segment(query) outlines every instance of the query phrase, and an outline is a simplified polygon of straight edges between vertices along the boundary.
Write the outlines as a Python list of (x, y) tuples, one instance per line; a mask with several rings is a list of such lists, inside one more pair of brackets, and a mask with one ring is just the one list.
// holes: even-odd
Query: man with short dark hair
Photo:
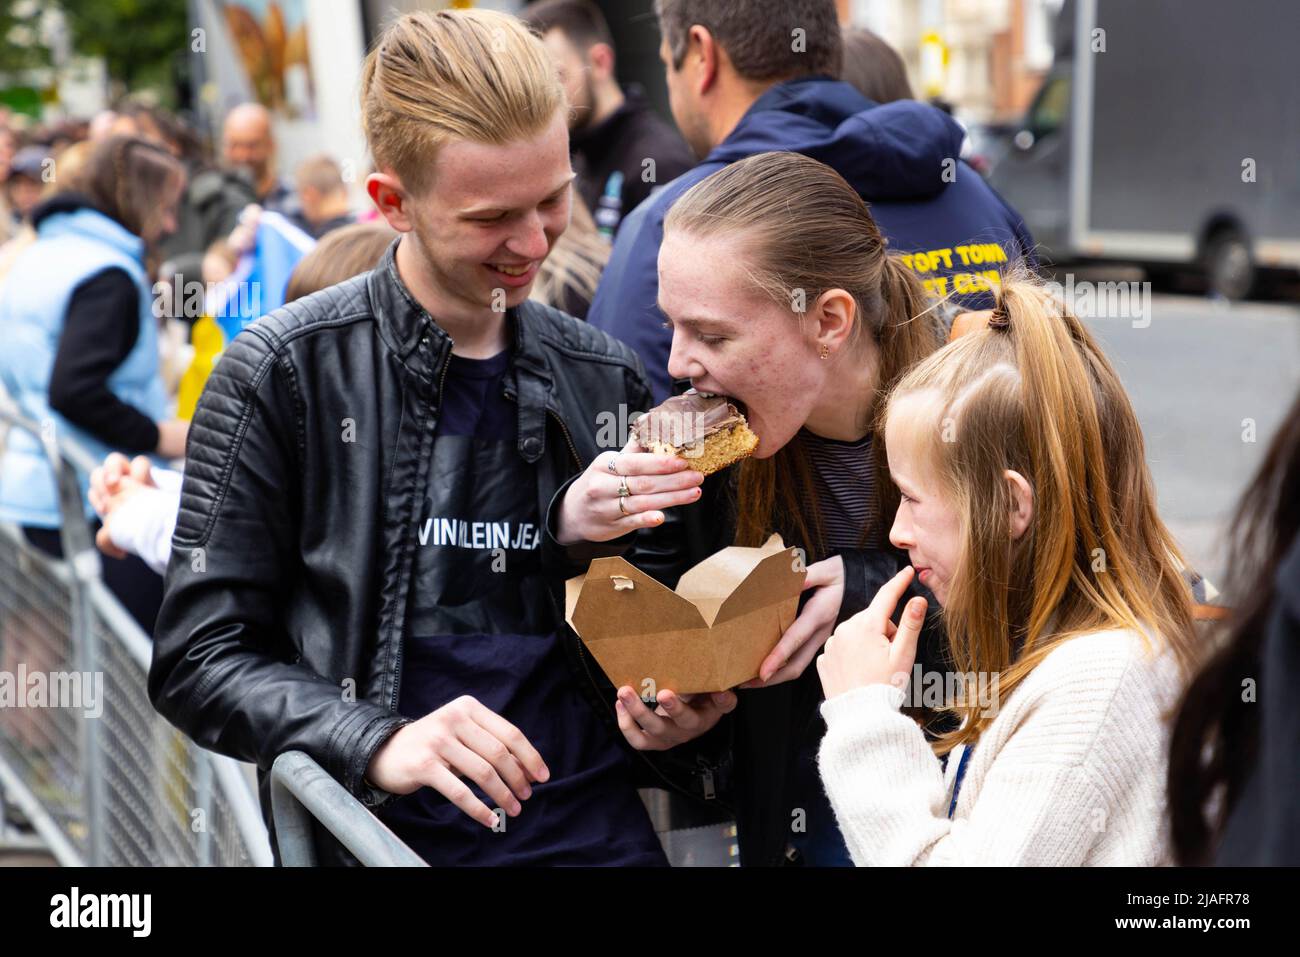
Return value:
[(929, 105), (904, 100), (879, 107), (841, 80), (842, 36), (833, 0), (658, 0), (656, 7), (663, 36), (661, 50), (674, 120), (702, 162), (667, 186), (625, 220), (589, 312), (587, 321), (633, 346), (645, 364), (657, 402), (674, 391), (667, 369), (671, 335), (657, 306), (657, 260), (664, 217), (675, 200), (697, 182), (731, 162), (768, 150), (795, 150), (834, 167), (871, 205), (871, 211), (893, 250), (902, 253), (931, 291), (970, 308), (983, 308), (998, 265), (1032, 256), (1032, 241), (1019, 216), (959, 157), (964, 133), (955, 121)]
[(522, 11), (521, 18), (540, 36), (555, 60), (571, 109), (569, 117), (572, 156), (578, 193), (591, 210), (601, 231), (612, 237), (623, 217), (639, 205), (657, 186), (669, 182), (693, 166), (694, 159), (681, 136), (648, 105), (639, 88), (632, 84), (625, 93), (615, 78), (615, 54), (610, 29), (599, 9), (588, 0), (541, 0)]

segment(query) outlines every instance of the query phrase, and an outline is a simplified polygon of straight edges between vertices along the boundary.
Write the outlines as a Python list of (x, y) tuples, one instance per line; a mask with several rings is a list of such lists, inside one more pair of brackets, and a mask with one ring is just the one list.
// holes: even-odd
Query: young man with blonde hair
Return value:
[[(571, 179), (563, 93), (545, 48), (512, 17), (483, 10), (409, 14), (393, 23), (366, 60), (362, 83), (362, 119), (377, 171), (367, 179), (368, 194), (400, 236), (375, 270), (274, 311), (239, 335), (216, 368), (197, 409), (148, 689), (157, 710), (204, 746), (258, 764), (264, 809), (269, 808), (267, 770), (288, 749), (309, 753), (432, 864), (658, 864), (665, 858), (635, 789), (634, 771), (649, 767), (624, 749), (613, 714), (614, 690), (600, 685), (562, 618), (557, 585), (595, 553), (560, 549), (544, 522), (559, 486), (598, 456), (598, 411), (648, 408), (649, 394), (640, 364), (628, 349), (573, 318), (527, 300), (537, 270), (568, 223)], [(676, 704), (682, 727), (710, 727), (735, 702), (732, 694)], [(321, 830), (314, 841), (325, 863), (350, 863), (344, 847)]]

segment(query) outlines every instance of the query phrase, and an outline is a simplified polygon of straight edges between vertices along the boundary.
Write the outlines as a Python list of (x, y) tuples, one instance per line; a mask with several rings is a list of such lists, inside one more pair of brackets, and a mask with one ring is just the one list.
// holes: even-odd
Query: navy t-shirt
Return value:
[[(580, 694), (565, 659), (560, 628), (539, 558), (542, 517), (538, 514), (537, 473), (517, 452), (517, 406), (503, 395), (511, 354), (507, 351), (485, 361), (450, 356), (424, 509), (420, 522), (399, 694), (399, 713), (417, 719), (467, 693), (518, 727), (541, 755), (552, 775), (546, 783), (535, 783), (517, 818), (498, 813), (505, 830), (494, 831), (475, 821), (431, 788), (423, 788), (380, 810), (380, 818), (432, 865), (663, 865), (667, 861), (631, 777), (630, 758)], [(466, 778), (474, 794), (492, 809), (497, 804)]]

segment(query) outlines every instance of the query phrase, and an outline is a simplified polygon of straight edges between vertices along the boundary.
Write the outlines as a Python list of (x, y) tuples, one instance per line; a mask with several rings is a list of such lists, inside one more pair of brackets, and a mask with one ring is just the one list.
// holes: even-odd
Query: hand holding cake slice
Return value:
[(648, 452), (678, 456), (686, 460), (692, 468), (706, 475), (713, 473), (751, 455), (758, 445), (758, 437), (748, 428), (744, 415), (724, 396), (706, 395), (692, 389), (682, 395), (672, 397), (639, 418), (634, 426), (634, 434), (639, 445)]

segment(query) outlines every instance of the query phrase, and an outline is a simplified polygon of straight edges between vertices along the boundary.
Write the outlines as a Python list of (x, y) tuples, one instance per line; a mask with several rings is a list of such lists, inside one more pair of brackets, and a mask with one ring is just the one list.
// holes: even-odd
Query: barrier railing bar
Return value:
[[(147, 676), (152, 656), (152, 642), (101, 581), (101, 562), (84, 515), (78, 471), (89, 472), (100, 464), (85, 449), (45, 428), (22, 413), (0, 388), (0, 425), (28, 432), (38, 439), (55, 470), (61, 514), (60, 535), (66, 560), (54, 561), (30, 548), (18, 528), (0, 523), (0, 532), (33, 559), (41, 562), (43, 570), (67, 587), (71, 605), (69, 611), (76, 667), (93, 674), (99, 670), (99, 638), (93, 626), (97, 617), (111, 637), (120, 641), (128, 656)], [(247, 854), (256, 866), (270, 866), (273, 857), (255, 794), (234, 759), (193, 746), (200, 796), (209, 804), (212, 785), (224, 796)], [(88, 720), (81, 723), (86, 779), (86, 821), (89, 829), (88, 862), (95, 863), (105, 861), (104, 783), (98, 721)], [(32, 821), (58, 860), (84, 863), (58, 826), (12, 769), (3, 767), (7, 788)], [(211, 835), (198, 838), (201, 860), (211, 854)]]
[(44, 808), (19, 775), (10, 768), (4, 758), (0, 755), (0, 787), (6, 798), (18, 806), (50, 852), (62, 867), (81, 867), (85, 862), (51, 816)]
[(276, 835), (284, 866), (312, 866), (316, 864), (311, 835), (311, 817), (315, 818), (365, 866), (427, 866), (423, 860), (307, 754), (300, 751), (288, 751), (276, 758), (271, 771), (271, 792)]

